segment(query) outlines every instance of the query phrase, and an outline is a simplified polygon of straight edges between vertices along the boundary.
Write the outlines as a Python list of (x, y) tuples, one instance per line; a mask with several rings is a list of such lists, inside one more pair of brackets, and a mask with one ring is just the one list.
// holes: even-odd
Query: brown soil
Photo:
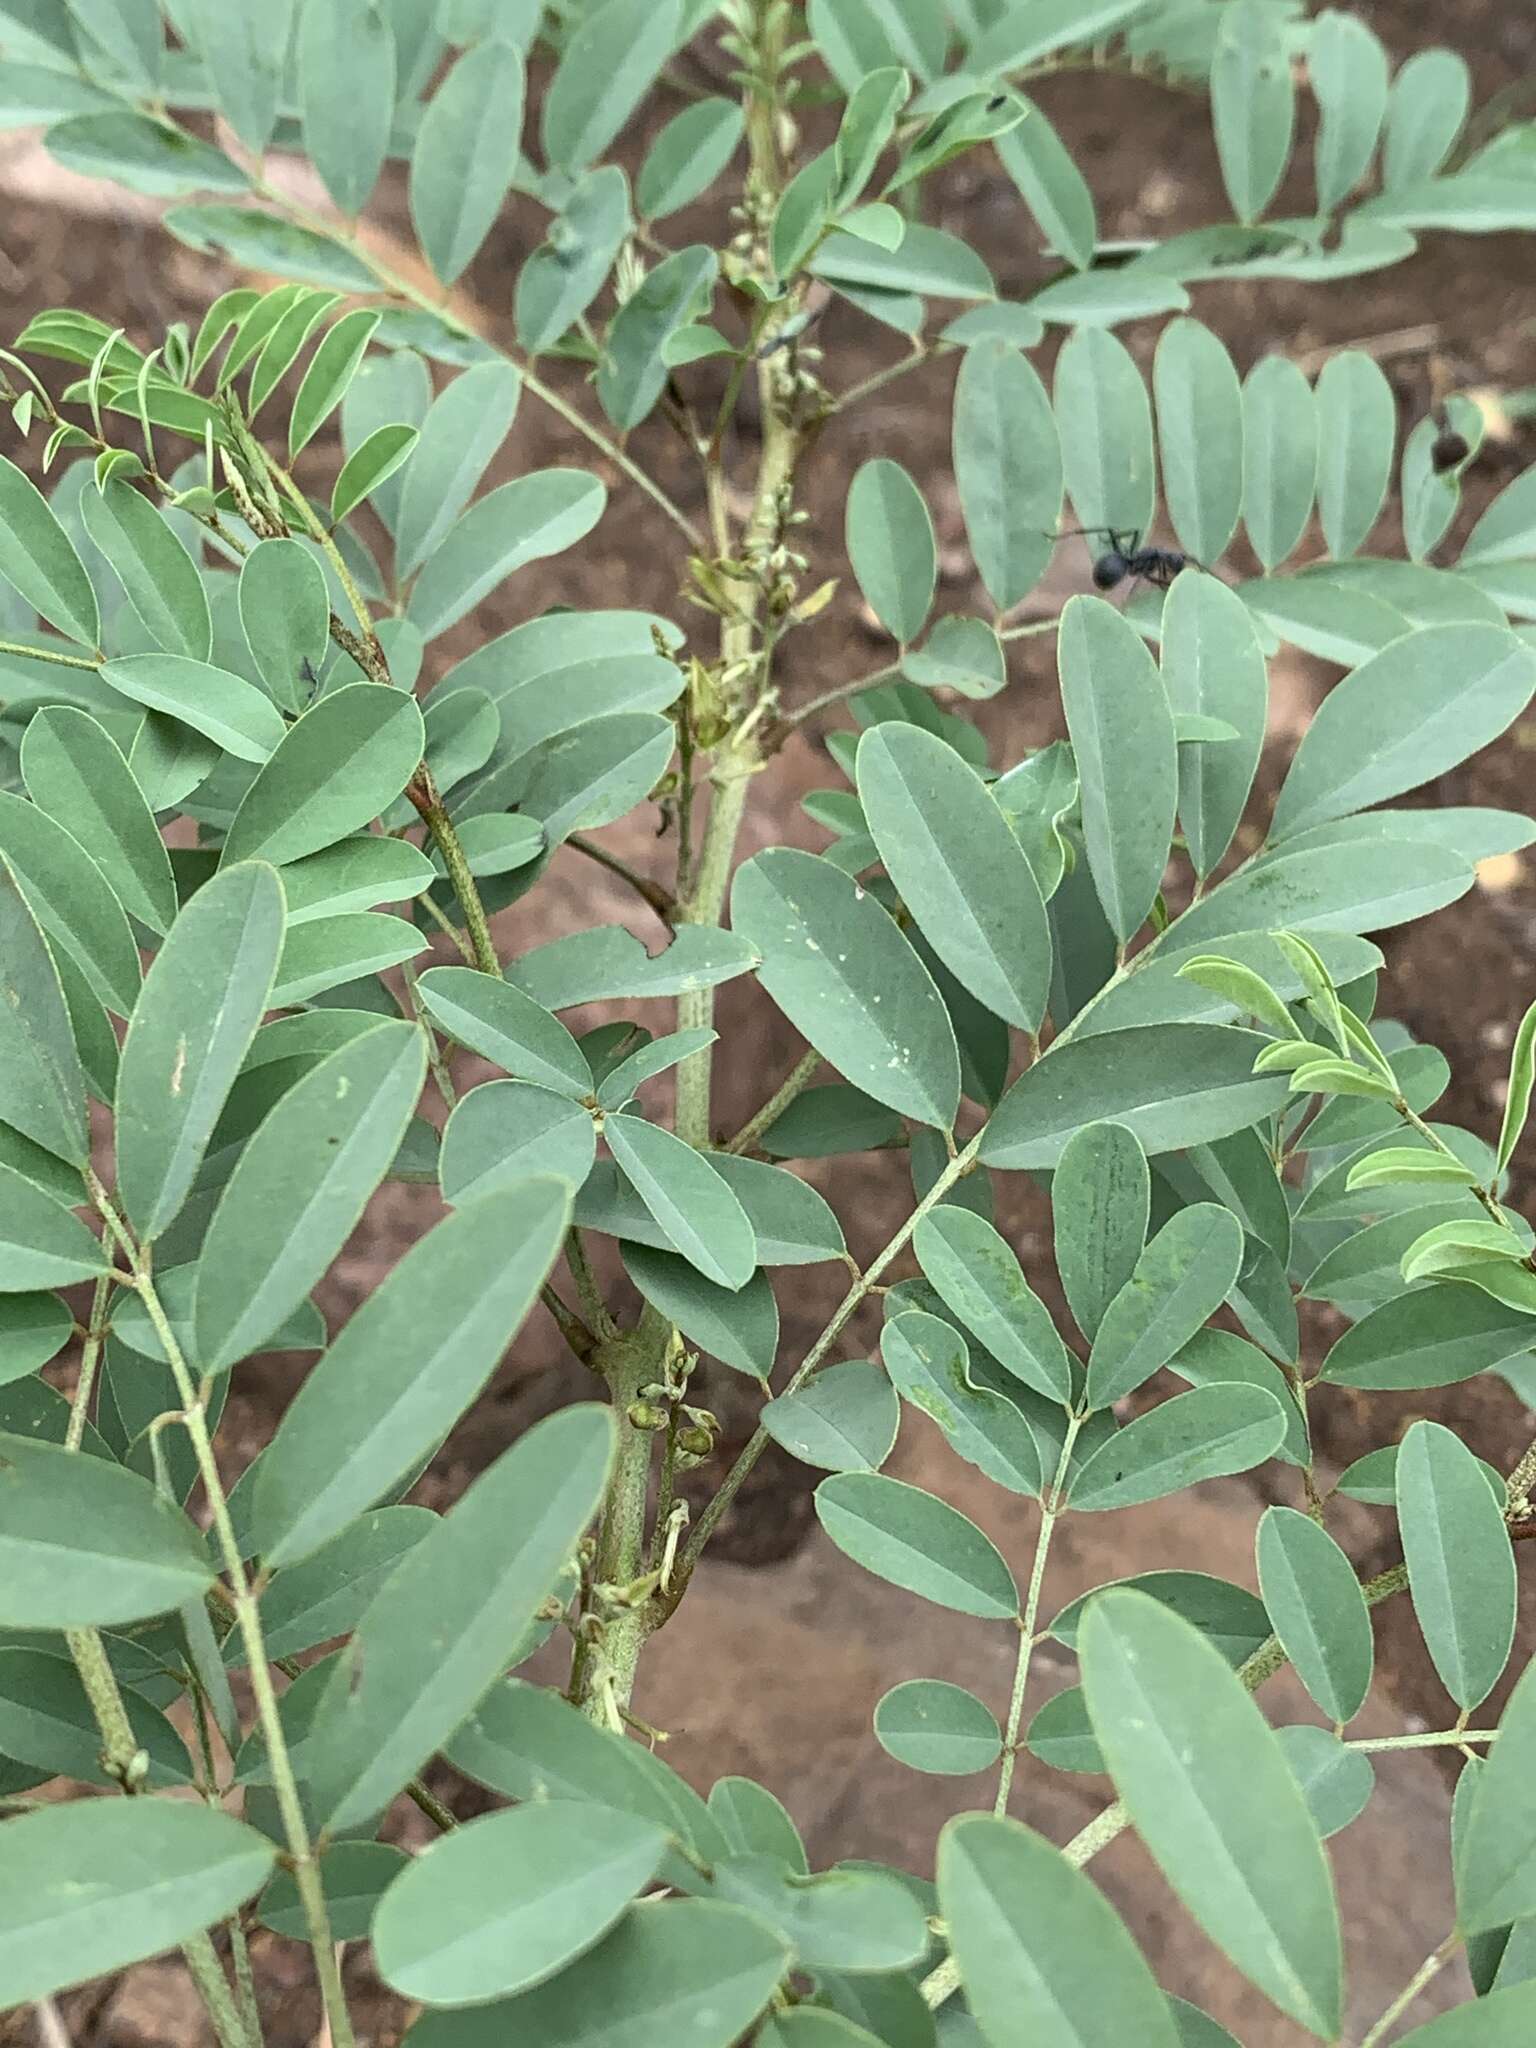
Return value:
[[(1001, 1701), (1004, 1651), (979, 1627), (919, 1606), (844, 1564), (813, 1527), (807, 1471), (772, 1456), (743, 1493), (691, 1595), (644, 1667), (639, 1709), (674, 1734), (668, 1758), (700, 1784), (739, 1769), (776, 1788), (803, 1827), (817, 1862), (868, 1854), (926, 1871), (938, 1822), (977, 1790), (901, 1773), (873, 1744), (868, 1715), (879, 1693), (902, 1676), (943, 1673)], [(1429, 237), (1413, 261), (1377, 276), (1305, 293), (1252, 283), (1197, 288), (1195, 310), (1222, 333), (1242, 370), (1273, 347), (1297, 355), (1432, 322), (1433, 350), (1387, 358), (1406, 430), (1428, 409), (1439, 364), (1458, 386), (1536, 383), (1529, 239)], [(44, 305), (83, 306), (143, 336), (199, 311), (231, 278), (165, 239), (146, 212), (56, 172), (24, 139), (0, 156), (9, 201), (0, 276), (8, 335)], [(1509, 1033), (1535, 989), (1536, 879), (1519, 861), (1449, 915), (1388, 939), (1382, 1008), (1446, 1051), (1457, 1079), (1439, 1113), (1488, 1133), (1496, 1125)], [(1148, 84), (1061, 76), (1039, 94), (1088, 169), (1107, 236), (1171, 232), (1223, 213), (1207, 119), (1182, 96)], [(1368, 1816), (1333, 1844), (1355, 1945), (1356, 2016), (1374, 2013), (1444, 1931), (1446, 1787), (1431, 1765), (1386, 1770)], [(805, 481), (817, 573), (841, 573), (841, 492), (854, 465), (874, 451), (899, 457), (925, 486), (940, 532), (946, 606), (976, 600), (949, 468), (949, 368), (938, 364), (897, 383), (825, 435)], [(1060, 1596), (1156, 1563), (1195, 1563), (1251, 1584), (1252, 1489), (1227, 1481), (1171, 1506), (1067, 1527), (1057, 1554)], [(477, 639), (552, 605), (647, 605), (683, 618), (669, 534), (635, 495), (616, 487), (614, 507), (588, 546), (515, 578), (476, 615)], [(1128, 1837), (1098, 1866), (1168, 1984), (1209, 2005), (1253, 2048), (1301, 2040), (1198, 1938)], [(1496, 1463), (1511, 1463), (1536, 1422), (1492, 1379), (1419, 1397), (1338, 1396), (1315, 1415), (1324, 1455), (1339, 1465), (1431, 1411)], [(464, 1422), (421, 1491), (443, 1505), (539, 1413), (592, 1389), (539, 1318), (489, 1395)], [(1479, 103), (1529, 72), (1536, 38), (1529, 16), (1490, 0), (1381, 0), (1363, 10), (1397, 53), (1452, 39), (1473, 61)], [(202, 2036), (178, 1966), (165, 1962), (68, 2000), (74, 2040), (115, 2048), (196, 2043)], [(967, 163), (948, 175), (933, 217), (977, 241), (1009, 295), (1027, 292), (1044, 274), (1033, 235), (1001, 175)], [(655, 945), (661, 929), (597, 868), (564, 854), (536, 895), (498, 920), (501, 950), (518, 952), (577, 925), (622, 919)], [(794, 1060), (799, 1044), (782, 1020), (740, 981), (722, 992), (719, 1125), (733, 1129)], [(429, 1190), (391, 1186), (382, 1193), (322, 1292), (333, 1328), (439, 1212)], [(781, 688), (789, 705), (881, 664), (887, 650), (847, 596), (784, 649)], [(1016, 1559), (1028, 1550), (1032, 1509), (977, 1482), (924, 1423), (906, 1429), (895, 1469), (937, 1488), (977, 1517)], [(816, 1171), (860, 1255), (883, 1244), (910, 1205), (904, 1164), (865, 1157)], [(777, 842), (823, 844), (797, 800), (827, 777), (821, 748), (796, 735), (758, 783), (742, 851)], [(996, 759), (1056, 736), (1059, 713), (1045, 642), (1016, 647), (1011, 688), (982, 711)], [(1401, 1601), (1382, 1609), (1379, 1650), (1396, 1709), (1380, 1725), (1439, 1725), (1448, 1710)], [(1441, 785), (1440, 801), (1527, 807), (1532, 719)], [(304, 1957), (270, 1942), (257, 1945), (274, 2048), (308, 2048), (317, 2027)], [(233, 1470), (269, 1435), (303, 1368), (276, 1360), (233, 1393), (225, 1431)], [(514, 207), (465, 282), (491, 333), (505, 332), (512, 280), (538, 228)], [(1276, 666), (1274, 731), (1261, 782), (1270, 793), (1331, 669), (1291, 656)], [(856, 382), (891, 356), (887, 336), (836, 306), (818, 333), (835, 386)], [(1055, 1290), (1043, 1204), (1013, 1179), (999, 1183), (1000, 1221), (1046, 1294)], [(1103, 1785), (1026, 1771), (1030, 1816), (1060, 1840), (1092, 1815)], [(552, 462), (589, 459), (527, 399), (493, 481)], [(799, 1356), (839, 1291), (833, 1269), (809, 1269), (781, 1290), (786, 1358)], [(700, 511), (695, 472), (664, 426), (652, 423), (635, 451), (687, 508)], [(1467, 518), (1536, 453), (1529, 431), (1488, 449), (1469, 480)], [(1391, 1561), (1390, 1516), (1354, 1508), (1339, 1530), (1362, 1569)], [(669, 851), (636, 822), (606, 836), (636, 864), (663, 874)], [(404, 2016), (392, 2001), (363, 1994), (361, 2026), (378, 2047), (398, 2039)], [(1061, 550), (1042, 609), (1082, 585), (1082, 564)], [(1156, 324), (1120, 330), (1141, 361), (1150, 360)], [(1516, 1199), (1529, 1206), (1536, 1151), (1516, 1160)], [(1277, 1716), (1312, 1718), (1304, 1698), (1277, 1689)], [(720, 1470), (750, 1424), (728, 1414)], [(0, 2044), (29, 2042), (28, 2021), (0, 2019)], [(1526, 1601), (1523, 1655), (1536, 1645), (1536, 1593)], [(680, 238), (711, 231), (703, 216), (677, 223)], [(1308, 1338), (1314, 1358), (1329, 1337), (1321, 1322)], [(1068, 1681), (1047, 1664), (1046, 1690)], [(462, 627), (447, 652), (474, 644)], [(1448, 1972), (1443, 1997), (1465, 1995)]]

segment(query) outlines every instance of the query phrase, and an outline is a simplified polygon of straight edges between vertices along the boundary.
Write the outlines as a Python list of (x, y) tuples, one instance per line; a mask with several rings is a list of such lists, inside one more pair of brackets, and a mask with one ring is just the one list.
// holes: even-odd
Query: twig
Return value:
[(759, 1138), (806, 1088), (822, 1064), (821, 1055), (813, 1048), (803, 1053), (783, 1082), (723, 1148), (730, 1154), (741, 1155), (752, 1150)]
[(780, 722), (785, 728), (794, 729), (818, 712), (837, 704), (900, 674), (900, 663), (888, 663), (880, 668), (856, 680), (836, 686), (783, 716)]
[(566, 838), (565, 845), (622, 879), (645, 901), (663, 923), (670, 927), (676, 914), (676, 903), (671, 893), (660, 884), (639, 873), (600, 844), (577, 833)]
[(1361, 2041), (1360, 2048), (1375, 2048), (1393, 2025), (1406, 2011), (1455, 1953), (1459, 1946), (1461, 1937), (1453, 1932), (1422, 1964)]

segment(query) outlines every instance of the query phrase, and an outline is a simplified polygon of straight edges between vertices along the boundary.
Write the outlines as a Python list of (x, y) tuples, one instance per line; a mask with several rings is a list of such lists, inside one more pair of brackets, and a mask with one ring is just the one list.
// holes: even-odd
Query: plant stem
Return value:
[[(723, 911), (736, 841), (744, 813), (750, 767), (729, 773), (727, 762), (719, 760), (711, 773), (713, 793), (693, 887), (686, 902), (678, 906), (676, 923), (719, 925)], [(711, 1141), (712, 1046), (706, 1046), (677, 1064), (675, 1130), (686, 1142), (707, 1149)], [(677, 999), (677, 1029), (712, 1029), (714, 1013), (714, 987), (684, 991)]]
[(1395, 1737), (1346, 1739), (1342, 1746), (1365, 1753), (1374, 1753), (1401, 1750), (1413, 1750), (1444, 1746), (1495, 1742), (1499, 1733), (1498, 1729), (1478, 1730), (1460, 1729), (1405, 1734)]
[(265, 1649), (259, 1613), (231, 1517), (206, 1424), (206, 1417), (191, 1371), (153, 1283), (148, 1255), (136, 1244), (99, 1179), (91, 1171), (87, 1181), (99, 1212), (130, 1263), (137, 1291), (169, 1363), (212, 1516), (245, 1654), (258, 1718), (267, 1747), (272, 1782), (307, 1923), (334, 2048), (356, 2048), (316, 1859), (305, 1819)]
[[(694, 551), (703, 552), (707, 547), (706, 537), (698, 527), (667, 495), (658, 484), (611, 439), (587, 420), (556, 391), (542, 382), (528, 366), (518, 365), (525, 388), (596, 448), (646, 494), (685, 536)], [(391, 287), (411, 297), (417, 296), (399, 281), (391, 281)], [(442, 309), (431, 305), (430, 301), (417, 297), (417, 303), (426, 304), (442, 318)], [(388, 274), (371, 264), (382, 279)]]
[(1019, 1731), (1035, 1643), (1040, 1599), (1054, 1529), (1062, 1510), (1062, 1497), (1072, 1452), (1084, 1416), (1074, 1412), (1070, 1417), (1054, 1478), (1041, 1497), (1041, 1518), (1023, 1614), (1016, 1670), (1010, 1703), (994, 1813), (1001, 1818), (1007, 1811), (1019, 1750)]
[[(651, 1347), (637, 1332), (605, 1344), (595, 1360), (608, 1378), (618, 1434), (617, 1456), (605, 1499), (592, 1569), (593, 1587), (628, 1592), (644, 1571), (646, 1510), (655, 1431), (635, 1427), (628, 1410), (652, 1375)], [(600, 1620), (589, 1614), (573, 1660), (570, 1697), (598, 1724), (622, 1729), (622, 1710), (628, 1706), (647, 1629), (644, 1599), (635, 1598)]]
[(738, 1155), (751, 1151), (759, 1138), (805, 1090), (822, 1064), (822, 1056), (813, 1048), (803, 1053), (784, 1081), (732, 1138), (724, 1149), (731, 1154)]
[(567, 847), (603, 867), (623, 880), (645, 901), (663, 923), (669, 926), (676, 911), (675, 899), (663, 886), (639, 873), (600, 844), (578, 834), (571, 834), (564, 843)]
[[(978, 1132), (955, 1158), (948, 1161), (932, 1187), (889, 1242), (856, 1279), (784, 1390), (786, 1394), (797, 1392), (818, 1367), (881, 1275), (905, 1246), (921, 1218), (940, 1203), (977, 1156), (985, 1132)], [(761, 1425), (741, 1452), (731, 1470), (703, 1512), (680, 1559), (663, 1614), (670, 1614), (681, 1596), (707, 1542), (771, 1439)]]
[(1013, 627), (1001, 630), (998, 637), (1005, 643), (1041, 635), (1057, 630), (1060, 622), (1058, 616), (1044, 620), (1027, 622)]
[(1395, 2022), (1402, 2016), (1455, 1953), (1460, 1944), (1460, 1937), (1453, 1932), (1421, 1965), (1401, 1991), (1362, 2039), (1359, 2048), (1375, 2048)]
[(855, 696), (900, 673), (900, 662), (887, 664), (854, 681), (842, 684), (830, 689), (784, 716), (782, 723), (787, 729), (794, 729), (818, 712)]
[(836, 398), (833, 411), (840, 413), (848, 410), (874, 393), (930, 361), (940, 352), (936, 346), (920, 344), (907, 356), (875, 372), (847, 389)]
[(106, 1307), (112, 1284), (110, 1277), (104, 1274), (96, 1282), (65, 1439), (65, 1449), (78, 1451), (82, 1443), (106, 1329)]
[(423, 762), (416, 781), (424, 785), (419, 795), (415, 785), (407, 791), (441, 852), (454, 893), (463, 912), (474, 967), (485, 973), (500, 977), (501, 967), (478, 888), (452, 821)]
[(16, 656), (72, 668), (95, 671), (100, 667), (105, 657), (99, 654), (92, 657), (76, 656), (49, 649), (42, 649), (6, 640), (0, 640), (0, 655)]

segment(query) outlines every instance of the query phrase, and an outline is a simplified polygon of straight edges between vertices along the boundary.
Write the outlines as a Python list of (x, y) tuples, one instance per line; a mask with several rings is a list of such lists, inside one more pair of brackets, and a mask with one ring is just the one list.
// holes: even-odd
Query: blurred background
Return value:
[[(928, 1874), (936, 1829), (953, 1807), (990, 1799), (990, 1782), (918, 1778), (884, 1756), (869, 1729), (874, 1701), (900, 1678), (943, 1675), (1003, 1704), (1013, 1663), (1006, 1633), (927, 1607), (860, 1573), (822, 1540), (809, 1507), (815, 1476), (780, 1452), (762, 1460), (679, 1613), (649, 1650), (635, 1704), (668, 1735), (666, 1759), (702, 1787), (729, 1771), (755, 1776), (785, 1800), (817, 1866), (865, 1855)], [(1276, 349), (1314, 375), (1332, 349), (1369, 349), (1394, 385), (1404, 435), (1448, 389), (1475, 394), (1490, 425), (1448, 545), (1536, 451), (1536, 256), (1531, 238), (1424, 236), (1416, 258), (1375, 276), (1309, 288), (1243, 281), (1194, 287), (1194, 313), (1221, 334), (1241, 371)], [(156, 203), (64, 172), (28, 130), (0, 135), (0, 281), (7, 341), (42, 307), (79, 306), (147, 346), (242, 277), (162, 233)], [(1455, 1077), (1436, 1115), (1494, 1134), (1512, 1028), (1536, 991), (1536, 865), (1519, 854), (1486, 864), (1472, 897), (1420, 928), (1388, 934), (1380, 1010), (1445, 1052)], [(981, 604), (949, 467), (951, 360), (901, 378), (826, 429), (803, 474), (811, 577), (841, 576), (838, 602), (782, 650), (778, 681), (787, 708), (882, 665), (892, 650), (859, 602), (842, 553), (842, 499), (853, 470), (871, 453), (897, 457), (923, 486), (939, 529), (942, 609)], [(1376, 2013), (1450, 1924), (1446, 1846), (1451, 1779), (1432, 1755), (1384, 1759), (1368, 1814), (1332, 1843), (1350, 1931), (1354, 2012)], [(1062, 73), (1037, 92), (1093, 186), (1105, 239), (1166, 235), (1226, 216), (1206, 110), (1157, 82)], [(608, 516), (578, 551), (522, 572), (440, 645), (433, 677), (475, 645), (550, 606), (646, 606), (708, 631), (680, 600), (672, 531), (615, 472)], [(1132, 1513), (1068, 1521), (1054, 1549), (1049, 1605), (1128, 1572), (1180, 1563), (1251, 1585), (1255, 1484), (1235, 1479)], [(1166, 1986), (1208, 2007), (1250, 2048), (1284, 2048), (1305, 2038), (1241, 1982), (1189, 1923), (1128, 1835), (1092, 1867), (1127, 1915)], [(1475, 108), (1523, 119), (1536, 114), (1536, 12), (1501, 0), (1367, 0), (1356, 6), (1400, 61), (1420, 46), (1449, 43), (1472, 65)], [(1424, 1396), (1332, 1392), (1313, 1412), (1324, 1468), (1333, 1471), (1431, 1412), (1504, 1469), (1536, 1432), (1536, 1418), (1503, 1380), (1491, 1376)], [(416, 1496), (442, 1506), (536, 1416), (594, 1390), (539, 1310), (490, 1392), (461, 1426)], [(1008, 297), (1027, 295), (1049, 272), (1036, 231), (990, 152), (976, 152), (939, 177), (928, 216), (976, 244)], [(62, 2001), (79, 2048), (195, 2048), (205, 2037), (180, 1964), (166, 1961)], [(665, 933), (633, 895), (575, 854), (561, 853), (544, 884), (496, 924), (504, 956), (588, 923), (623, 921), (655, 950)], [(801, 1043), (751, 983), (722, 990), (717, 1115), (723, 1132), (741, 1123), (796, 1061)], [(1035, 1510), (952, 1459), (933, 1428), (909, 1413), (891, 1471), (940, 1491), (982, 1523), (1014, 1561), (1028, 1552)], [(430, 1188), (387, 1184), (320, 1294), (333, 1330), (440, 1211)], [(827, 843), (799, 800), (835, 776), (821, 742), (832, 713), (801, 726), (756, 783), (742, 849)], [(978, 710), (996, 767), (1062, 734), (1050, 636), (1014, 643), (1009, 689)], [(906, 1155), (872, 1152), (819, 1174), (857, 1256), (879, 1248), (912, 1205)], [(1363, 1732), (1444, 1725), (1448, 1707), (1400, 1600), (1377, 1610), (1384, 1697)], [(488, 336), (510, 341), (512, 282), (542, 232), (543, 214), (514, 200), (456, 294), (459, 311)], [(1251, 846), (1297, 738), (1337, 670), (1286, 649), (1271, 665), (1271, 741), (1250, 815)], [(1435, 802), (1536, 810), (1536, 714), (1433, 789)], [(231, 1477), (270, 1433), (303, 1368), (279, 1357), (238, 1378), (222, 1435)], [(320, 2039), (305, 1953), (256, 1938), (275, 2045), (303, 2048)], [(1014, 1808), (1063, 1841), (1109, 1797), (1106, 1781), (1051, 1773), (1025, 1759)], [(893, 360), (892, 337), (837, 301), (816, 331), (828, 384), (841, 390)], [(1059, 1304), (1043, 1205), (1013, 1177), (998, 1183), (998, 1219), (1042, 1294)], [(603, 466), (526, 398), (489, 482), (560, 461)], [(809, 1268), (780, 1290), (786, 1365), (798, 1360), (840, 1292), (837, 1268)], [(657, 415), (634, 450), (686, 510), (700, 512), (697, 466)], [(1363, 1573), (1395, 1561), (1391, 1514), (1341, 1500), (1335, 1530)], [(602, 838), (635, 867), (665, 877), (674, 857), (646, 810)], [(403, 180), (393, 165), (371, 208), (372, 232), (412, 267)], [(1029, 608), (1044, 617), (1089, 582), (1086, 551), (1066, 543)], [(361, 2022), (378, 2048), (397, 2041), (410, 2014), (383, 1992), (362, 1998)], [(705, 1497), (751, 1425), (745, 1402), (695, 1486)], [(619, 153), (632, 169), (673, 103), (663, 98), (632, 126)], [(1317, 1718), (1283, 1678), (1264, 1693), (1272, 1720)], [(727, 233), (707, 202), (675, 222), (679, 242)], [(717, 90), (728, 66), (707, 37), (687, 60)], [(1307, 1356), (1315, 1363), (1340, 1326), (1322, 1309), (1307, 1324)], [(1528, 1140), (1510, 1198), (1529, 1213), (1536, 1177)], [(1161, 322), (1119, 330), (1147, 368)], [(754, 451), (749, 389), (734, 451), (744, 479)], [(1528, 1593), (1516, 1671), (1536, 1647), (1536, 1593)], [(1466, 1996), (1465, 1979), (1447, 1971), (1422, 2011)], [(433, 1783), (467, 1815), (479, 1796), (444, 1773)], [(1073, 1675), (1041, 1656), (1036, 1704)], [(0, 2018), (0, 2044), (31, 2043), (31, 2017)], [(1396, 509), (1389, 504), (1370, 549), (1397, 551)], [(273, 170), (325, 205), (301, 165)], [(850, 1356), (873, 1339), (869, 1322), (849, 1330)], [(1289, 1468), (1274, 1466), (1272, 1498), (1288, 1498)], [(1253, 573), (1238, 543), (1222, 573)], [(313, 452), (314, 481), (340, 449)], [(367, 1984), (366, 1953), (348, 1965)]]

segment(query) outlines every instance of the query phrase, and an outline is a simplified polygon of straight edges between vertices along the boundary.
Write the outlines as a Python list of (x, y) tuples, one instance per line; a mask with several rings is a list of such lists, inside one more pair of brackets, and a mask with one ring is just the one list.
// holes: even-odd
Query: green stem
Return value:
[(802, 1055), (783, 1082), (729, 1142), (725, 1149), (732, 1154), (739, 1155), (751, 1151), (761, 1136), (805, 1090), (822, 1064), (822, 1057), (813, 1047)]
[(875, 372), (847, 389), (836, 398), (833, 409), (839, 413), (847, 411), (869, 396), (930, 361), (940, 352), (936, 346), (918, 344), (911, 354)]
[(229, 1922), (231, 1949), (237, 1997), (246, 2040), (250, 2048), (262, 2048), (262, 2029), (248, 1945), (237, 1914)]
[(430, 780), (423, 798), (412, 798), (442, 855), (454, 893), (463, 912), (474, 967), (485, 973), (499, 977), (501, 968), (483, 903), (453, 822)]
[(1359, 2048), (1375, 2048), (1398, 2019), (1402, 2016), (1455, 1953), (1460, 1944), (1460, 1937), (1453, 1932), (1420, 1966), (1413, 1976), (1362, 2039)]
[[(637, 1428), (628, 1415), (630, 1407), (653, 1374), (652, 1347), (633, 1332), (604, 1346), (597, 1359), (609, 1383), (618, 1436), (617, 1458), (607, 1491), (592, 1568), (592, 1581), (601, 1599), (603, 1588), (629, 1592), (644, 1572), (646, 1511), (655, 1431)], [(646, 1602), (635, 1598), (609, 1615), (586, 1615), (573, 1661), (570, 1698), (599, 1725), (622, 1729), (622, 1712), (628, 1706), (647, 1631)]]
[[(825, 1358), (864, 1299), (909, 1240), (920, 1219), (939, 1204), (976, 1158), (985, 1132), (978, 1132), (958, 1155), (947, 1163), (927, 1194), (888, 1243), (848, 1289), (839, 1306), (784, 1390), (787, 1394), (797, 1392)], [(731, 1470), (703, 1512), (680, 1559), (664, 1613), (670, 1613), (681, 1596), (707, 1542), (770, 1441), (767, 1431), (759, 1427), (742, 1451)]]
[[(547, 407), (585, 438), (645, 493), (685, 536), (695, 551), (702, 552), (707, 548), (706, 537), (698, 527), (636, 463), (613, 441), (587, 420), (556, 391), (542, 382), (528, 366), (519, 366), (523, 385)], [(434, 311), (442, 318), (442, 308), (432, 307)], [(391, 289), (403, 289), (399, 284), (392, 284)], [(407, 289), (406, 296), (416, 296)]]
[(81, 1679), (103, 1742), (102, 1763), (108, 1774), (127, 1792), (140, 1789), (134, 1778), (134, 1765), (139, 1750), (116, 1678), (106, 1654), (99, 1632), (93, 1627), (65, 1631), (67, 1647)]
[(11, 655), (77, 669), (95, 671), (100, 667), (106, 656), (98, 655), (88, 658), (0, 639), (0, 655)]
[(1460, 1746), (1477, 1743), (1491, 1743), (1497, 1740), (1499, 1730), (1468, 1730), (1462, 1729), (1414, 1733), (1391, 1737), (1346, 1739), (1342, 1746), (1366, 1753), (1424, 1749), (1442, 1746)]
[(110, 1276), (104, 1274), (97, 1280), (93, 1294), (89, 1321), (82, 1348), (81, 1359), (65, 1440), (65, 1448), (72, 1451), (80, 1450), (93, 1394), (98, 1365), (106, 1331), (106, 1307), (112, 1287)]
[(208, 1933), (202, 1933), (183, 1943), (183, 1953), (191, 1975), (214, 2023), (221, 2044), (228, 2044), (228, 2048), (248, 2048), (250, 2037)]
[(877, 686), (889, 678), (900, 674), (900, 662), (887, 664), (854, 681), (842, 684), (826, 691), (786, 715), (782, 722), (786, 728), (793, 729), (817, 713)]
[(205, 1490), (243, 1644), (258, 1718), (266, 1744), (273, 1786), (305, 1915), (334, 2048), (356, 2048), (316, 1859), (304, 1814), (266, 1653), (258, 1607), (236, 1535), (193, 1375), (154, 1286), (147, 1256), (134, 1241), (97, 1176), (90, 1171), (87, 1179), (95, 1205), (130, 1263), (136, 1289), (167, 1358), (183, 1408), (183, 1417)]
[[(750, 767), (734, 767), (729, 755), (712, 770), (713, 795), (692, 890), (686, 903), (678, 907), (676, 923), (718, 925), (721, 920), (737, 838), (744, 813)], [(711, 1142), (712, 1046), (707, 1046), (680, 1062), (676, 1070), (676, 1132), (688, 1143), (707, 1149)], [(709, 987), (682, 992), (677, 999), (677, 1028), (681, 1030), (713, 1028), (715, 989)]]
[(1034, 1648), (1036, 1643), (1039, 1605), (1054, 1529), (1063, 1507), (1063, 1492), (1072, 1453), (1084, 1416), (1073, 1412), (1069, 1420), (1054, 1478), (1041, 1497), (1041, 1519), (1022, 1618), (1019, 1648), (1006, 1729), (994, 1813), (1001, 1818), (1007, 1811), (1020, 1746), (1019, 1733)]

